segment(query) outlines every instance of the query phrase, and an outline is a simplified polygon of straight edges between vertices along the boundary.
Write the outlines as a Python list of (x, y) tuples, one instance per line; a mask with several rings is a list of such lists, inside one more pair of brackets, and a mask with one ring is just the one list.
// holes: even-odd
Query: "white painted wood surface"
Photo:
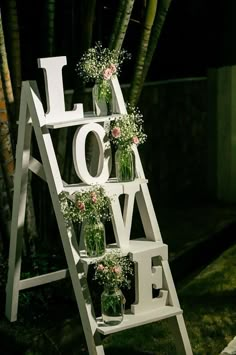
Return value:
[[(88, 184), (102, 184), (106, 182), (109, 178), (111, 171), (112, 166), (111, 161), (111, 147), (109, 141), (105, 141), (106, 133), (103, 127), (97, 123), (91, 123), (81, 126), (76, 130), (73, 141), (73, 157), (74, 165), (76, 172), (78, 176), (84, 183)], [(93, 132), (96, 138), (98, 144), (99, 156), (98, 167), (96, 176), (92, 176), (89, 172), (87, 166), (85, 149), (86, 143), (86, 138), (90, 132)]]
[(48, 110), (46, 114), (46, 119), (48, 123), (59, 122), (64, 122), (67, 120), (76, 120), (80, 119), (84, 117), (82, 104), (76, 104), (72, 111), (65, 111), (65, 105), (63, 85), (62, 72), (62, 68), (66, 65), (67, 61), (65, 56), (60, 57), (56, 57), (42, 58), (38, 60), (38, 66), (43, 69), (44, 76), (45, 80), (45, 88), (46, 92), (47, 106)]
[[(98, 330), (101, 334), (106, 335), (110, 334), (131, 328), (142, 325), (147, 324), (165, 319), (169, 318), (182, 313), (182, 311), (180, 308), (168, 306), (163, 306), (165, 307), (160, 307), (151, 311), (139, 314), (134, 316), (132, 313), (128, 313), (128, 312), (124, 315), (124, 319), (119, 325), (115, 326), (110, 326), (104, 325), (101, 318), (97, 318), (98, 324)], [(190, 353), (186, 353), (186, 355), (190, 355)]]
[[(59, 280), (70, 275), (90, 355), (103, 355), (104, 351), (99, 333), (108, 334), (144, 324), (165, 319), (170, 319), (170, 327), (176, 337), (177, 350), (179, 354), (191, 355), (192, 351), (168, 262), (168, 246), (163, 243), (154, 209), (152, 203), (137, 147), (134, 148), (136, 160), (136, 174), (138, 178), (131, 182), (121, 183), (115, 178), (110, 179), (111, 161), (110, 146), (104, 145), (103, 140), (105, 135), (103, 126), (97, 123), (104, 123), (115, 117), (99, 117), (90, 116), (84, 118), (81, 107), (77, 106), (74, 111), (65, 113), (63, 103), (58, 105), (58, 101), (63, 102), (63, 90), (61, 72), (62, 68), (65, 64), (65, 58), (55, 58), (55, 71), (53, 67), (53, 57), (39, 60), (40, 65), (44, 70), (45, 75), (48, 111), (45, 115), (35, 82), (24, 82), (22, 86), (21, 104), (17, 148), (17, 159), (15, 177), (14, 196), (7, 290), (6, 315), (9, 320), (13, 321), (17, 319), (18, 296), (20, 290)], [(115, 244), (107, 247), (108, 252), (113, 248), (119, 248), (125, 256), (129, 253), (135, 264), (135, 289), (136, 299), (130, 311), (126, 312), (124, 320), (120, 325), (112, 327), (104, 326), (100, 318), (96, 319), (87, 283), (86, 276), (88, 265), (95, 261), (90, 258), (84, 257), (83, 250), (79, 249), (72, 225), (68, 227), (65, 223), (61, 210), (58, 196), (61, 191), (67, 191), (71, 193), (89, 188), (93, 183), (101, 183), (111, 200), (112, 223), (116, 240)], [(69, 270), (61, 270), (51, 273), (24, 280), (20, 279), (22, 236), (25, 214), (28, 169), (45, 181), (48, 185)], [(73, 146), (75, 168), (83, 183), (71, 185), (62, 180), (53, 146), (49, 129), (64, 128), (75, 124), (79, 127), (75, 135)], [(93, 177), (89, 174), (85, 165), (85, 151), (84, 147), (87, 134), (91, 131), (95, 133), (99, 148), (99, 160), (97, 177)], [(145, 233), (144, 237), (136, 239), (131, 238), (131, 228), (133, 220), (133, 210), (135, 199), (139, 210)], [(120, 114), (126, 114), (126, 108), (121, 90), (117, 78), (111, 82), (115, 97), (116, 110)], [(33, 127), (42, 160), (42, 164), (30, 155), (31, 131)], [(125, 195), (124, 207), (122, 212), (119, 199), (120, 195)], [(160, 290), (158, 297), (152, 297), (152, 291), (153, 287)], [(104, 158), (104, 152), (108, 148), (108, 160)], [(54, 91), (54, 85), (60, 86)]]
[(21, 124), (20, 122), (18, 129), (18, 138), (16, 154), (16, 164), (14, 180), (14, 188), (13, 205), (11, 227), (10, 249), (8, 263), (8, 279), (6, 289), (6, 315), (9, 320), (14, 321), (17, 319), (19, 291), (19, 284), (21, 269), (21, 264), (22, 242), (24, 227), (26, 203), (27, 186), (28, 178), (28, 168), (30, 156), (30, 150), (32, 126), (27, 108), (26, 99), (24, 90), (22, 90), (21, 97), (20, 111), (19, 115)]

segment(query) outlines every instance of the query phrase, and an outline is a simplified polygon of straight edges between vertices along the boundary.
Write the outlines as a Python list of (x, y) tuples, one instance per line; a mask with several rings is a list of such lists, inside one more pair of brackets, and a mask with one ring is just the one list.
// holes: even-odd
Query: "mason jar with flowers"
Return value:
[(121, 70), (121, 66), (125, 59), (131, 58), (130, 57), (126, 50), (118, 50), (106, 48), (102, 47), (101, 42), (97, 42), (94, 47), (89, 49), (83, 55), (79, 61), (76, 66), (76, 71), (79, 77), (81, 77), (84, 83), (92, 82), (94, 85), (92, 93), (93, 93), (93, 98), (94, 108), (95, 114), (99, 116), (112, 114), (113, 110), (112, 103), (113, 102), (112, 97), (111, 79), (114, 75), (118, 76)]
[(143, 125), (142, 115), (138, 109), (130, 106), (128, 106), (128, 111), (129, 113), (122, 115), (115, 119), (110, 121), (109, 136), (111, 141), (114, 145), (116, 149), (115, 158), (115, 166), (117, 181), (122, 182), (131, 181), (135, 179), (135, 160), (134, 153), (132, 148), (135, 144), (136, 146), (145, 142), (147, 137), (143, 130), (142, 123)]
[(94, 186), (89, 189), (78, 191), (71, 195), (61, 194), (60, 198), (62, 211), (66, 220), (67, 221), (76, 223), (77, 222), (82, 223), (82, 234), (84, 241), (85, 249), (89, 257), (100, 257), (106, 252), (106, 242), (104, 221), (109, 220), (111, 216), (109, 208), (110, 204), (110, 200), (101, 186)]
[(102, 319), (105, 325), (117, 325), (121, 323), (123, 319), (124, 315), (125, 305), (125, 298), (122, 292), (121, 288), (130, 288), (131, 278), (133, 274), (133, 264), (130, 260), (128, 256), (123, 256), (118, 252), (109, 252), (95, 264), (95, 275), (94, 277), (97, 282), (104, 287), (104, 289), (101, 295), (101, 305)]

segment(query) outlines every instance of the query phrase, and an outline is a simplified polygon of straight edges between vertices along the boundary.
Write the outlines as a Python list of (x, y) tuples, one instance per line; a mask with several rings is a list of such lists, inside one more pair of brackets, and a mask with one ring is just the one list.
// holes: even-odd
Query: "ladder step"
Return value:
[[(119, 251), (119, 249), (121, 252), (123, 256), (124, 256), (128, 254), (129, 253), (133, 253), (137, 254), (140, 252), (142, 252), (150, 250), (154, 250), (158, 249), (159, 252), (165, 261), (166, 260), (168, 259), (168, 246), (162, 242), (156, 241), (150, 241), (145, 238), (137, 238), (139, 239), (134, 239), (129, 241), (129, 244), (125, 247), (121, 249), (121, 251), (118, 247), (116, 243), (107, 245), (106, 252), (107, 253), (113, 253)], [(87, 254), (85, 250), (80, 250), (80, 252), (81, 262), (82, 262), (89, 265), (89, 264), (93, 264), (98, 260), (102, 257), (95, 258), (93, 256), (92, 258), (87, 256)]]
[(104, 324), (101, 317), (97, 318), (97, 325), (98, 323), (97, 331), (102, 334), (105, 335), (111, 334), (131, 328), (158, 321), (183, 313), (182, 309), (177, 307), (169, 306), (165, 306), (154, 310), (138, 314), (126, 313), (123, 320), (119, 325), (113, 326), (109, 326)]
[[(161, 241), (151, 241), (144, 237), (145, 238), (139, 238), (130, 240), (128, 246), (127, 245), (127, 251), (136, 254), (141, 253), (145, 251), (154, 250), (158, 250), (160, 254), (159, 255), (165, 254), (164, 255), (166, 256), (163, 258), (167, 259), (168, 257), (168, 246)], [(126, 248), (123, 248), (124, 253), (126, 250)]]
[(96, 116), (95, 114), (91, 113), (85, 113), (84, 118), (79, 118), (68, 121), (58, 122), (51, 122), (47, 124), (46, 125), (47, 128), (52, 129), (56, 129), (65, 127), (82, 125), (87, 124), (93, 122), (97, 122), (97, 123), (101, 122), (105, 122), (116, 118), (121, 116), (121, 114), (113, 114), (109, 116)]
[[(140, 178), (136, 177), (135, 180), (127, 182), (118, 182), (117, 178), (109, 178), (107, 182), (103, 185), (104, 189), (107, 190), (105, 189), (112, 191), (112, 187), (117, 186), (122, 186), (123, 189), (125, 189), (129, 186), (131, 185), (138, 184), (148, 183), (148, 180), (144, 178)], [(64, 182), (63, 183), (63, 190), (70, 193), (71, 194), (75, 192), (77, 192), (81, 190), (91, 189), (91, 185), (88, 185), (82, 182), (74, 184), (68, 184)]]

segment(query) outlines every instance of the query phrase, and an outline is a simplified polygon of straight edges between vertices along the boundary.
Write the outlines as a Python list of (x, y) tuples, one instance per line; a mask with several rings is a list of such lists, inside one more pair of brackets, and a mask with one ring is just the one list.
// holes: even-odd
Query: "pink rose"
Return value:
[(113, 267), (112, 271), (117, 274), (120, 274), (121, 272), (121, 267), (120, 266), (117, 266)]
[(121, 133), (121, 131), (119, 127), (115, 127), (113, 128), (111, 133), (114, 138), (116, 138), (120, 137)]
[(137, 145), (139, 142), (139, 140), (137, 136), (136, 136), (132, 138), (132, 142)]
[(110, 68), (112, 72), (112, 74), (115, 74), (117, 70), (115, 65), (113, 63), (112, 65), (111, 63)]
[(104, 266), (101, 264), (100, 263), (97, 267), (98, 272), (99, 271), (103, 271), (104, 270)]
[(113, 73), (111, 69), (110, 68), (106, 68), (103, 72), (103, 76), (104, 80), (109, 80), (111, 77)]
[(85, 209), (85, 204), (84, 203), (79, 201), (78, 203), (77, 201), (77, 207), (82, 211), (86, 210)]
[(97, 199), (97, 197), (95, 192), (92, 192), (91, 194), (91, 198), (93, 203), (96, 203)]

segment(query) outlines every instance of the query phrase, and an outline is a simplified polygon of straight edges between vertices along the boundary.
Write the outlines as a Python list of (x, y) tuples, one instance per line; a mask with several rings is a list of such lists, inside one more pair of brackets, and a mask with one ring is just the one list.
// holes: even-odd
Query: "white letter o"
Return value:
[[(111, 169), (111, 149), (109, 139), (106, 143), (104, 140), (106, 133), (104, 129), (100, 124), (96, 123), (89, 123), (78, 128), (75, 133), (73, 140), (73, 156), (74, 166), (77, 174), (80, 179), (87, 184), (100, 184), (105, 183), (108, 179), (110, 175)], [(94, 133), (98, 143), (99, 151), (99, 159), (97, 175), (93, 177), (88, 171), (86, 161), (85, 145), (87, 136), (90, 131)]]

